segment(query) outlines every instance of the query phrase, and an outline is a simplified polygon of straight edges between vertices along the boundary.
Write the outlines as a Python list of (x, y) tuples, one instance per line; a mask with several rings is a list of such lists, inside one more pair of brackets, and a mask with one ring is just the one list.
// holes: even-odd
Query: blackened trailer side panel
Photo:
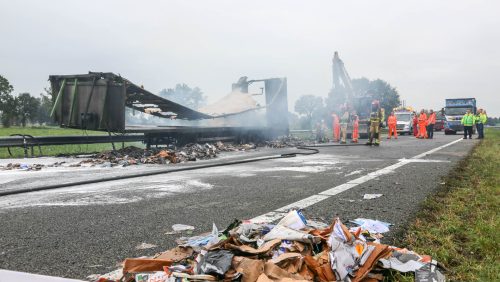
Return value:
[(63, 79), (54, 78), (50, 80), (53, 91), (53, 97), (54, 101), (60, 94), (60, 102), (55, 105), (55, 111), (53, 117), (61, 127), (78, 128), (91, 130), (122, 131), (125, 129), (125, 88), (124, 83), (120, 83), (112, 82), (107, 79), (85, 80), (78, 81), (78, 77), (76, 75), (76, 89), (74, 88), (75, 84), (75, 79), (66, 77), (66, 84), (61, 93), (59, 94), (62, 84)]

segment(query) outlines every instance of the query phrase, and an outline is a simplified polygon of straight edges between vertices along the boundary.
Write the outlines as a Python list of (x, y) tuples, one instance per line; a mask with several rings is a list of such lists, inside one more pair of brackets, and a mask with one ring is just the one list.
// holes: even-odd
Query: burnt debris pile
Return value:
[(222, 142), (218, 142), (213, 144), (205, 143), (206, 144), (192, 143), (188, 144), (182, 147), (171, 147), (144, 149), (132, 146), (114, 151), (106, 151), (95, 155), (80, 163), (104, 164), (124, 166), (140, 164), (173, 164), (201, 160), (216, 158), (222, 152), (243, 151), (255, 149), (257, 145), (251, 144), (246, 144), (238, 145), (226, 144)]

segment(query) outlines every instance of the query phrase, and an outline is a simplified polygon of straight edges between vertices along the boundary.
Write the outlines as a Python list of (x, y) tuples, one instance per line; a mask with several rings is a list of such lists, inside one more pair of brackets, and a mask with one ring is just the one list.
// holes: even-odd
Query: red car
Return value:
[(441, 113), (437, 112), (436, 115), (436, 122), (434, 126), (434, 130), (436, 131), (440, 131), (444, 129), (445, 119), (445, 118)]

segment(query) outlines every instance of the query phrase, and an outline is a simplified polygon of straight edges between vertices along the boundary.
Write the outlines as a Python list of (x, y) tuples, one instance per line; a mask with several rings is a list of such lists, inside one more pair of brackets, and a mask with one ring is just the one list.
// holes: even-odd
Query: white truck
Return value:
[(412, 108), (410, 107), (403, 107), (401, 108), (396, 108), (393, 110), (395, 114), (397, 121), (396, 129), (398, 134), (404, 135), (405, 134), (411, 135), (413, 132), (413, 121), (414, 113)]

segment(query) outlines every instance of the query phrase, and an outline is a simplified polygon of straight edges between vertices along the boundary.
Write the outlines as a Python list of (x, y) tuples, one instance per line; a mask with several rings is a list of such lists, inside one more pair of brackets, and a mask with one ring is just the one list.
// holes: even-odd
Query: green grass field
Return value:
[[(72, 135), (70, 136), (87, 135), (106, 135), (106, 132), (98, 131), (85, 131), (78, 129), (70, 129), (66, 128), (42, 126), (43, 127), (18, 127), (0, 128), (0, 137), (8, 136), (12, 134), (28, 134), (34, 136), (65, 136)], [(67, 145), (45, 146), (41, 146), (43, 156), (54, 156), (62, 154), (84, 154), (104, 151), (113, 149), (111, 143), (104, 143), (100, 144)], [(22, 148), (10, 148), (14, 158), (15, 157), (24, 157), (24, 152)], [(0, 148), (0, 158), (10, 158), (7, 148)], [(128, 146), (133, 145), (139, 147), (143, 147), (143, 144), (139, 142), (128, 142), (123, 145)], [(116, 148), (121, 148), (122, 144), (120, 143), (115, 143)], [(35, 147), (35, 155), (39, 154), (38, 148)]]
[(448, 281), (500, 281), (500, 256), (498, 250), (500, 244), (500, 129), (487, 129), (485, 133), (485, 139), (473, 150), (468, 158), (462, 161), (454, 171), (444, 180), (445, 184), (443, 189), (431, 197), (424, 203), (423, 208), (407, 232), (403, 244), (420, 253), (431, 255), (446, 266), (450, 271), (447, 275)]

